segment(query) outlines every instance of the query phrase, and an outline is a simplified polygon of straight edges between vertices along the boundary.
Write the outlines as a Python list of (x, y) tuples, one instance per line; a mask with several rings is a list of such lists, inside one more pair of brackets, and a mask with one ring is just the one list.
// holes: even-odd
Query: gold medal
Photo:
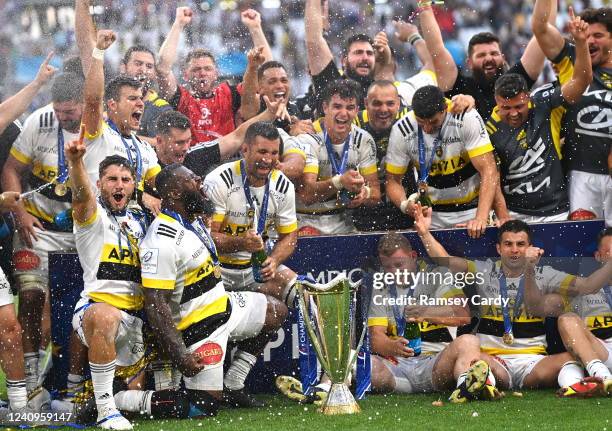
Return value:
[(218, 264), (214, 266), (214, 268), (213, 273), (216, 278), (221, 278), (221, 268), (219, 264)]
[(512, 345), (514, 341), (514, 338), (512, 332), (504, 332), (502, 339), (503, 339), (504, 344), (508, 345)]
[(417, 185), (419, 195), (420, 194), (427, 194), (428, 190), (428, 184), (424, 181), (419, 181)]
[(66, 195), (68, 191), (68, 188), (66, 184), (64, 183), (56, 183), (55, 186), (54, 191), (56, 195), (62, 197)]

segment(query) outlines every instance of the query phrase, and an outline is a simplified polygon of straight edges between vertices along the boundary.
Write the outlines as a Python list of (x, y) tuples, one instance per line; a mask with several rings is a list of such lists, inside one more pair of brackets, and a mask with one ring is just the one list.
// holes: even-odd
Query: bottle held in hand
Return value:
[(404, 336), (408, 341), (407, 347), (411, 348), (414, 352), (414, 356), (419, 356), (421, 353), (421, 336), (419, 324), (416, 322), (407, 322), (406, 327), (404, 332)]

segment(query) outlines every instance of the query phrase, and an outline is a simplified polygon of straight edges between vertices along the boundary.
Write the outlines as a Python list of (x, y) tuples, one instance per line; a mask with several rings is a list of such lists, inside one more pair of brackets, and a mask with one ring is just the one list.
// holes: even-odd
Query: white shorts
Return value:
[(574, 170), (569, 172), (569, 187), (570, 213), (581, 208), (591, 211), (599, 218), (604, 218), (607, 226), (612, 226), (612, 176), (603, 174), (596, 174)]
[(339, 214), (318, 215), (304, 214), (297, 213), (298, 227), (301, 228), (307, 226), (312, 227), (320, 231), (322, 235), (350, 234), (357, 232), (350, 215), (350, 211), (346, 210)]
[[(123, 367), (133, 365), (139, 361), (144, 355), (144, 344), (142, 331), (143, 323), (142, 319), (121, 310), (121, 319), (115, 340), (116, 358), (116, 365)], [(82, 323), (86, 310), (96, 303), (90, 302), (88, 298), (81, 298), (75, 307), (75, 312), (73, 316), (72, 325), (82, 343), (87, 347), (89, 347), (85, 339)]]
[(466, 210), (453, 212), (449, 212), (433, 211), (432, 216), (431, 229), (442, 229), (455, 228), (457, 224), (461, 223), (465, 223), (475, 218), (477, 210), (476, 208)]
[(518, 389), (522, 388), (525, 379), (531, 372), (538, 362), (545, 358), (547, 356), (535, 354), (520, 354), (518, 355), (498, 355), (493, 357), (507, 370), (509, 377), (509, 384), (511, 389)]
[(28, 248), (22, 241), (19, 235), (14, 235), (13, 242), (13, 262), (15, 266), (15, 277), (18, 279), (20, 275), (33, 275), (41, 278), (41, 283), (44, 287), (48, 286), (48, 276), (49, 272), (48, 263), (48, 252), (54, 252), (75, 250), (75, 237), (73, 233), (68, 232), (44, 231), (34, 227), (35, 233), (38, 240), (32, 238), (33, 248)]
[(603, 362), (612, 372), (612, 338), (608, 338), (610, 339), (604, 340), (599, 339), (606, 349), (608, 353), (608, 355), (607, 360), (601, 362)]
[(509, 211), (509, 214), (512, 219), (520, 220), (526, 223), (542, 223), (562, 221), (567, 221), (569, 216), (569, 212), (564, 212), (556, 215), (544, 216), (536, 216), (518, 213), (513, 211)]
[[(225, 290), (228, 291), (246, 291), (257, 292), (262, 284), (255, 282), (253, 274), (252, 268), (238, 269), (222, 268), (222, 278)], [(289, 268), (281, 264), (277, 268), (277, 272), (280, 272)]]
[(432, 376), (434, 367), (439, 354), (433, 354), (431, 355), (421, 355), (416, 357), (402, 358), (404, 357), (397, 358), (397, 365), (386, 358), (382, 358), (382, 361), (393, 375), (395, 380), (395, 392), (408, 393), (430, 393), (435, 391)]
[(0, 270), (0, 307), (11, 304), (13, 304), (14, 300), (10, 285), (1, 267)]
[(192, 390), (219, 391), (223, 389), (223, 365), (227, 348), (227, 340), (238, 341), (254, 337), (259, 334), (265, 322), (267, 303), (266, 296), (260, 293), (250, 292), (228, 292), (232, 308), (232, 312), (228, 321), (213, 332), (210, 336), (187, 347), (188, 352), (193, 352), (201, 348), (203, 353), (209, 358), (209, 362), (202, 371), (193, 377), (183, 377), (186, 388)]

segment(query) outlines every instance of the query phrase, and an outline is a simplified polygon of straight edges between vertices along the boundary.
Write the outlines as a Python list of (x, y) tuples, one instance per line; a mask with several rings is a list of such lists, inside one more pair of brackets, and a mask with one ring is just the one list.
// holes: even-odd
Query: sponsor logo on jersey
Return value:
[(13, 262), (17, 271), (26, 271), (36, 269), (40, 266), (40, 259), (34, 252), (27, 250), (21, 250), (13, 253)]
[(149, 249), (147, 250), (143, 250), (141, 264), (141, 273), (155, 274), (157, 273), (158, 263), (158, 257), (159, 249)]
[(198, 358), (200, 364), (207, 365), (214, 365), (220, 363), (222, 359), (223, 355), (223, 351), (222, 347), (218, 344), (214, 342), (206, 342), (195, 350), (194, 354), (195, 353)]

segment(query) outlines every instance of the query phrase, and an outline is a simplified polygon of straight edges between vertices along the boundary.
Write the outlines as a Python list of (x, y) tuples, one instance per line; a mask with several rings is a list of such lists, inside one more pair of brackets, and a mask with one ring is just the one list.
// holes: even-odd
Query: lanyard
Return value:
[(340, 165), (338, 165), (337, 155), (332, 146), (331, 139), (327, 133), (325, 129), (323, 129), (323, 136), (326, 148), (330, 162), (332, 171), (332, 176), (338, 175), (342, 175), (345, 171), (347, 166), (349, 148), (352, 135), (352, 131), (348, 136), (344, 142), (344, 145), (342, 150), (342, 154), (340, 158)]
[(190, 223), (186, 221), (178, 214), (170, 210), (166, 209), (162, 209), (162, 213), (176, 220), (186, 229), (194, 233), (207, 249), (211, 257), (212, 261), (215, 266), (219, 266), (219, 261), (217, 251), (214, 242), (200, 218), (197, 219), (198, 226), (204, 234), (204, 236)]
[(134, 140), (133, 133), (131, 136), (131, 142), (136, 154), (136, 163), (134, 166), (134, 161), (132, 155), (132, 151), (130, 146), (125, 139), (115, 124), (109, 119), (107, 122), (111, 129), (118, 133), (120, 137), (125, 148), (128, 160), (131, 166), (135, 167), (136, 173), (136, 187), (140, 183), (142, 176), (143, 165), (142, 158), (140, 151), (137, 144)]
[[(265, 225), (269, 198), (270, 178), (268, 175), (265, 186), (260, 212), (257, 218), (257, 234), (262, 235), (265, 229)], [(254, 213), (256, 211), (256, 207), (253, 198), (251, 194), (250, 187), (245, 167), (244, 159), (240, 159), (240, 164), (241, 176), (243, 184), (244, 193), (250, 208)]]
[(58, 124), (58, 175), (57, 182), (61, 184), (65, 183), (68, 177), (69, 171), (65, 160), (64, 145), (64, 138), (62, 129)]
[(437, 149), (441, 146), (442, 142), (441, 136), (442, 134), (442, 127), (441, 127), (437, 137), (434, 140), (432, 153), (428, 163), (426, 165), (426, 158), (425, 145), (423, 133), (422, 128), (418, 125), (418, 143), (419, 165), (420, 171), (419, 178), (419, 182), (423, 182), (426, 183), (429, 176), (430, 171)]
[[(505, 301), (502, 302), (502, 311), (504, 323), (504, 333), (512, 333), (512, 321), (516, 318), (522, 304), (524, 291), (525, 281), (524, 276), (521, 276), (519, 283), (519, 285), (515, 299), (512, 318), (510, 318), (509, 311)], [(508, 299), (508, 294), (507, 287), (506, 278), (503, 272), (500, 267), (501, 274), (499, 278), (499, 282), (500, 292), (502, 300)]]

